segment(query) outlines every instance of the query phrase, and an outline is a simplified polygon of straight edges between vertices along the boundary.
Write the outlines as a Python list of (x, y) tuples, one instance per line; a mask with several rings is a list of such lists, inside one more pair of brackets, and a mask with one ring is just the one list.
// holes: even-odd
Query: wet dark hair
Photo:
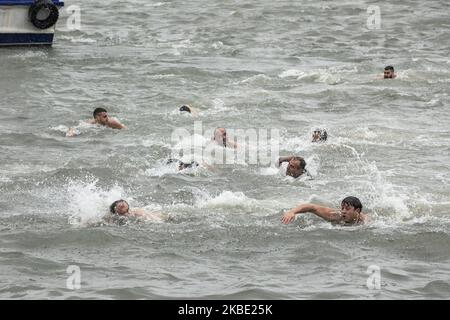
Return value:
[(292, 159), (294, 159), (299, 161), (300, 163), (300, 165), (301, 169), (305, 169), (306, 165), (306, 160), (305, 162), (304, 158), (297, 156)]
[(116, 207), (118, 203), (123, 202), (127, 203), (128, 207), (129, 206), (127, 201), (126, 201), (122, 199), (118, 200), (117, 200), (113, 202), (110, 206), (110, 211), (112, 214), (116, 214)]
[(327, 139), (327, 131), (324, 129), (316, 129), (315, 128), (314, 133), (319, 133), (319, 141), (326, 141)]
[(174, 162), (182, 162), (180, 160), (172, 158), (169, 158), (166, 162), (166, 164), (170, 164)]
[(183, 169), (194, 167), (198, 167), (199, 165), (196, 161), (192, 161), (189, 163), (180, 162), (179, 167), (180, 170)]
[(394, 73), (394, 67), (392, 66), (387, 66), (383, 69), (386, 70), (392, 70)]
[(189, 106), (185, 105), (184, 105), (180, 107), (179, 111), (181, 112), (185, 111), (189, 113), (191, 113), (191, 110)]
[(303, 174), (308, 172), (307, 171), (305, 168), (306, 166), (306, 162), (303, 157), (297, 156), (293, 156), (290, 161), (294, 160), (299, 161), (299, 168), (298, 172), (296, 169), (294, 172), (290, 171), (289, 165), (288, 168), (286, 170), (286, 175), (292, 176), (293, 178), (297, 178)]
[(184, 162), (178, 159), (171, 158), (169, 159), (168, 159), (166, 163), (167, 165), (175, 162), (179, 163), (178, 164), (179, 171), (180, 170), (188, 168), (195, 167), (199, 166), (198, 162), (194, 161), (186, 162)]
[(351, 196), (344, 198), (341, 203), (341, 205), (346, 204), (355, 208), (355, 210), (358, 209), (362, 210), (362, 205), (359, 199), (355, 197)]
[(107, 112), (107, 110), (103, 108), (96, 108), (93, 113), (94, 119), (99, 113), (106, 112)]

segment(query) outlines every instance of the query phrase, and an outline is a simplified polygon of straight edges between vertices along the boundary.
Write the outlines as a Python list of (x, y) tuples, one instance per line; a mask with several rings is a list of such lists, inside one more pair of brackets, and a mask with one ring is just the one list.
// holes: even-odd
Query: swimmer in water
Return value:
[(135, 208), (131, 209), (127, 201), (121, 199), (113, 202), (110, 206), (110, 213), (114, 216), (122, 218), (125, 217), (132, 217), (141, 218), (145, 220), (161, 221), (165, 221), (168, 217), (161, 213), (149, 212), (144, 209), (140, 208)]
[(180, 160), (171, 158), (167, 160), (166, 164), (170, 164), (175, 162), (179, 165), (177, 167), (179, 171), (190, 168), (198, 167), (199, 166), (198, 162), (194, 161), (188, 162), (184, 162)]
[(286, 171), (286, 175), (296, 178), (307, 172), (306, 168), (305, 170), (306, 164), (304, 158), (297, 156), (295, 156), (291, 155), (293, 156), (280, 157), (278, 160), (278, 167), (279, 165), (280, 167), (283, 162), (288, 162), (288, 165)]
[(396, 78), (397, 75), (396, 74), (394, 71), (394, 67), (392, 66), (386, 66), (384, 69), (384, 79), (391, 79)]
[(215, 129), (212, 140), (217, 144), (222, 146), (224, 147), (237, 148), (238, 144), (228, 139), (226, 129), (222, 127), (219, 127)]
[(302, 204), (286, 212), (281, 219), (283, 224), (288, 224), (294, 221), (297, 214), (310, 212), (326, 220), (335, 224), (348, 225), (358, 225), (366, 223), (369, 221), (368, 215), (361, 212), (362, 208), (362, 204), (358, 198), (350, 196), (342, 200), (340, 210), (308, 203)]
[[(121, 124), (118, 120), (114, 118), (110, 118), (107, 113), (107, 110), (103, 108), (96, 108), (93, 113), (93, 115), (94, 119), (87, 120), (87, 123), (92, 124), (100, 125), (115, 129), (121, 129), (126, 128), (125, 125)], [(66, 134), (67, 137), (71, 137), (76, 135), (76, 132), (74, 127), (70, 128)]]
[(314, 130), (312, 137), (312, 142), (322, 142), (327, 140), (327, 130), (318, 128)]
[(196, 116), (198, 114), (197, 110), (192, 107), (193, 106), (187, 105), (183, 105), (179, 108), (179, 112), (181, 113), (185, 112), (190, 114), (194, 116)]
[(179, 111), (182, 112), (186, 112), (191, 113), (191, 107), (188, 105), (184, 105), (180, 107)]

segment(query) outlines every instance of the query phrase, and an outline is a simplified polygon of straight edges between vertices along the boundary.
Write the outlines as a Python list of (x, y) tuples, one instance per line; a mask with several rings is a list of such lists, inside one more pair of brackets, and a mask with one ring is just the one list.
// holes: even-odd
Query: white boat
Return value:
[(54, 36), (56, 23), (59, 18), (59, 9), (64, 6), (64, 2), (57, 0), (0, 0), (0, 46), (11, 45), (52, 45)]

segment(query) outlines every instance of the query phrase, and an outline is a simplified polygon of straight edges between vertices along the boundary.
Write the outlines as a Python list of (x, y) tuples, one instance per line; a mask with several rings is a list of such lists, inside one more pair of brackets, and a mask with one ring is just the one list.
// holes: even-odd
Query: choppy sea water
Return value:
[[(444, 0), (379, 2), (381, 29), (367, 29), (369, 1), (160, 1), (66, 1), (81, 8), (81, 30), (67, 30), (68, 12), (61, 13), (53, 48), (0, 48), (0, 297), (6, 299), (185, 299), (448, 299), (450, 290), (450, 189), (450, 116), (448, 112), (450, 73), (449, 3)], [(293, 153), (303, 156), (313, 178), (292, 179), (273, 166), (248, 164), (219, 165), (180, 172), (164, 164), (175, 148), (171, 133), (180, 128), (194, 132), (194, 121), (201, 121), (203, 128), (277, 129), (281, 156)], [(374, 222), (362, 227), (335, 227), (311, 215), (303, 215), (289, 226), (279, 223), (283, 211), (305, 200), (336, 207), (346, 195), (358, 196)], [(111, 202), (120, 198), (129, 199), (130, 205), (165, 212), (171, 216), (168, 222), (131, 221), (123, 225), (102, 222)], [(129, 128), (121, 131), (82, 125), (96, 107), (104, 107)], [(68, 267), (75, 264), (81, 271), (81, 289), (67, 289)], [(327, 143), (310, 144), (310, 134), (317, 126), (328, 129)], [(394, 80), (378, 80), (385, 65), (394, 64), (399, 77)], [(380, 289), (366, 285), (372, 269), (380, 271)], [(176, 110), (184, 103), (197, 108), (197, 116), (182, 115)], [(72, 138), (65, 137), (66, 129), (75, 125), (81, 134)]]

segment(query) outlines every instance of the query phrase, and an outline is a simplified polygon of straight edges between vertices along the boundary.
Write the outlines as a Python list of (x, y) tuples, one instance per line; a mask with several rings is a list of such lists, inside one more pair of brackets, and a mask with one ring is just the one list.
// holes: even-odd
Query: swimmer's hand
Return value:
[(66, 134), (66, 137), (72, 137), (76, 135), (77, 135), (77, 133), (74, 127), (73, 127), (69, 128), (69, 129)]
[(282, 156), (284, 157), (279, 157), (278, 162), (278, 167), (280, 167), (281, 166), (283, 162), (288, 162), (295, 156)]
[(280, 167), (283, 162), (281, 158), (279, 158), (277, 162), (277, 167)]
[(291, 210), (284, 214), (281, 220), (283, 224), (289, 224), (295, 220), (295, 212), (294, 212)]

